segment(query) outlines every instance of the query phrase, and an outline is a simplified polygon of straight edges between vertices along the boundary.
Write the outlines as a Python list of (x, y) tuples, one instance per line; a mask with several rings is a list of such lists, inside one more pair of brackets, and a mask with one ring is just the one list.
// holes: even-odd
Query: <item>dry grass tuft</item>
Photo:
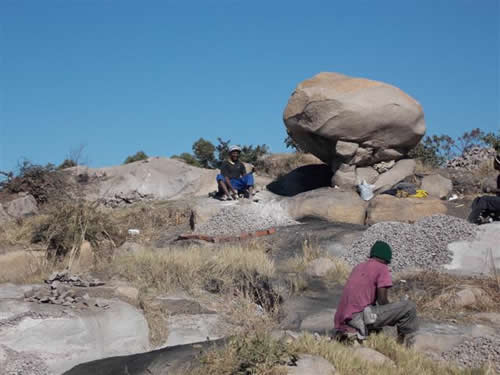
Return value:
[(346, 375), (356, 375), (360, 374), (373, 375), (385, 374), (390, 375), (460, 375), (489, 374), (487, 369), (460, 369), (451, 364), (442, 363), (433, 361), (425, 356), (398, 344), (393, 338), (382, 335), (371, 336), (366, 342), (366, 346), (378, 351), (394, 361), (397, 366), (387, 364), (379, 365), (364, 362), (352, 355), (353, 348), (335, 341), (330, 341), (327, 337), (317, 338), (310, 334), (305, 334), (288, 344), (273, 339), (270, 334), (258, 329), (234, 337), (223, 349), (208, 351), (201, 359), (201, 366), (190, 373), (192, 375), (206, 374), (211, 375), (230, 375), (239, 374), (243, 375), (252, 374), (256, 375), (287, 374), (285, 365), (292, 363), (302, 354), (309, 354), (323, 357), (333, 364), (339, 374)]
[(310, 334), (306, 334), (295, 341), (291, 343), (293, 350), (300, 353), (304, 353), (322, 356), (334, 365), (338, 372), (344, 375), (355, 375), (359, 374), (372, 375), (380, 374), (395, 375), (438, 375), (447, 374), (451, 375), (468, 374), (486, 374), (485, 370), (462, 370), (450, 365), (433, 361), (429, 359), (424, 355), (408, 349), (396, 343), (393, 338), (383, 335), (372, 335), (366, 342), (366, 346), (378, 351), (394, 361), (397, 367), (393, 367), (386, 365), (376, 366), (372, 364), (364, 363), (352, 355), (352, 347), (346, 346), (334, 341), (330, 341), (326, 338), (317, 339)]
[[(452, 319), (460, 318), (465, 319), (472, 313), (483, 312), (500, 311), (500, 292), (498, 276), (492, 275), (488, 277), (471, 276), (467, 276), (434, 271), (427, 271), (415, 273), (397, 275), (399, 280), (403, 279), (406, 282), (395, 282), (392, 292), (396, 298), (406, 295), (417, 304), (417, 310), (424, 316), (435, 318)], [(453, 302), (456, 298), (456, 293), (465, 287), (469, 287), (481, 289), (483, 297), (477, 298), (477, 303), (463, 307), (458, 306)]]
[(334, 263), (334, 267), (328, 272), (324, 279), (331, 282), (342, 284), (346, 281), (350, 274), (352, 267), (343, 260), (339, 258), (325, 255), (325, 251), (318, 246), (307, 240), (303, 242), (302, 254), (288, 260), (282, 267), (281, 271), (286, 272), (288, 280), (292, 286), (292, 290), (297, 291), (304, 290), (308, 284), (306, 278), (306, 271), (310, 262), (320, 258), (328, 258)]
[(286, 375), (286, 371), (283, 366), (296, 362), (296, 353), (286, 344), (280, 341), (275, 340), (264, 330), (260, 327), (255, 327), (255, 329), (247, 333), (234, 336), (225, 347), (220, 350), (214, 350), (206, 352), (200, 359), (201, 366), (191, 371), (189, 375), (248, 375), (252, 374), (259, 375)]
[(80, 250), (84, 241), (88, 241), (94, 252), (98, 254), (97, 258), (111, 257), (112, 253), (112, 249), (121, 244), (125, 237), (106, 211), (99, 209), (98, 202), (89, 202), (82, 200), (67, 202), (58, 202), (49, 209), (44, 221), (40, 223), (33, 233), (33, 242), (43, 243), (47, 245), (47, 254), (50, 258), (59, 260), (69, 256), (69, 268), (71, 269), (73, 262), (79, 255)]
[(226, 246), (221, 248), (173, 248), (156, 251), (147, 250), (138, 254), (116, 257), (112, 264), (113, 272), (135, 284), (140, 288), (153, 288), (162, 292), (166, 292), (181, 289), (189, 291), (210, 287), (222, 290), (226, 290), (235, 287), (236, 283), (245, 280), (251, 283), (258, 283), (260, 278), (271, 277), (274, 273), (274, 264), (261, 247)]
[(0, 283), (8, 283), (23, 284), (40, 283), (47, 278), (53, 269), (52, 263), (46, 259), (45, 252), (31, 251), (14, 251), (0, 255)]
[(169, 227), (188, 224), (191, 212), (188, 205), (181, 202), (171, 202), (165, 201), (163, 202), (144, 202), (121, 208), (117, 208), (110, 211), (110, 214), (119, 227), (125, 231), (132, 228), (140, 230), (140, 235), (134, 237), (134, 241), (145, 244), (149, 244), (158, 239)]
[(33, 248), (32, 242), (33, 234), (37, 228), (48, 220), (46, 215), (38, 215), (36, 216), (32, 216), (4, 223), (0, 227), (0, 247), (14, 247), (28, 249)]

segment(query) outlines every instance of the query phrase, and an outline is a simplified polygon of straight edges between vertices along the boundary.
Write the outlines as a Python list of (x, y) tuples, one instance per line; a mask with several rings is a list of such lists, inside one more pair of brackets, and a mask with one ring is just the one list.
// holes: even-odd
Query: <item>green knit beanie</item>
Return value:
[(390, 263), (392, 259), (392, 250), (390, 246), (385, 242), (381, 241), (376, 241), (374, 245), (372, 247), (370, 253), (370, 258), (371, 258), (375, 257), (386, 261)]

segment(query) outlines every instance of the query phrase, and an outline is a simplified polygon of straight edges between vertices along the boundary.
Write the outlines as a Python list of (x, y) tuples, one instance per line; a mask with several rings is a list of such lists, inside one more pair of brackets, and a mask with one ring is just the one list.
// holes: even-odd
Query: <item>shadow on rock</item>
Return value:
[(227, 339), (210, 341), (194, 344), (174, 346), (161, 349), (149, 352), (125, 356), (107, 358), (81, 364), (64, 373), (64, 375), (123, 375), (180, 374), (187, 370), (197, 363), (199, 356), (206, 350), (214, 347), (218, 348), (222, 346), (226, 343)]
[(292, 196), (311, 190), (330, 186), (333, 173), (328, 165), (322, 164), (318, 164), (314, 165), (308, 165), (300, 167), (281, 177), (266, 186), (268, 190), (276, 194), (284, 196)]

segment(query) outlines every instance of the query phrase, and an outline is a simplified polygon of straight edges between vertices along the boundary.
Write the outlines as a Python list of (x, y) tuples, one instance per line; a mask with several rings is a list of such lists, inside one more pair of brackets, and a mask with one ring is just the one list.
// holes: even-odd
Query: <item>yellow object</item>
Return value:
[(423, 190), (417, 190), (415, 195), (409, 195), (409, 197), (416, 198), (426, 198), (428, 195), (427, 191)]

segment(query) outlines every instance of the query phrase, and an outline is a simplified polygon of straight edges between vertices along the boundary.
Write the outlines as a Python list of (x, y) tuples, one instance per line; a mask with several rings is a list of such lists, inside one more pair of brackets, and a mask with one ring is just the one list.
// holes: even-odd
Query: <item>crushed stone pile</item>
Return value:
[(500, 337), (497, 336), (493, 337), (476, 337), (465, 341), (459, 345), (454, 347), (450, 350), (441, 354), (444, 360), (456, 362), (459, 366), (469, 368), (480, 368), (485, 365), (489, 361), (495, 368), (497, 373), (500, 373)]
[(460, 218), (444, 215), (433, 215), (422, 219), (414, 224), (395, 222), (383, 222), (375, 224), (365, 231), (361, 237), (353, 243), (349, 251), (344, 255), (344, 259), (351, 265), (355, 265), (366, 260), (373, 244), (378, 240), (384, 241), (391, 245), (393, 252), (393, 256), (391, 264), (391, 269), (396, 272), (414, 268), (429, 269), (435, 269), (451, 262), (451, 253), (447, 248), (448, 244), (455, 241), (472, 239), (476, 235), (477, 227)]
[(269, 229), (275, 227), (299, 224), (298, 222), (290, 218), (285, 210), (277, 203), (270, 202), (264, 203), (253, 203), (240, 204), (228, 206), (223, 208), (206, 222), (200, 225), (196, 228), (195, 233), (213, 236), (235, 235)]
[(460, 156), (456, 157), (452, 159), (447, 162), (446, 167), (450, 169), (459, 169), (466, 170), (470, 171), (475, 169), (483, 163), (487, 161), (492, 159), (496, 154), (495, 149), (491, 148), (472, 147), (467, 150)]
[[(30, 302), (46, 303), (50, 304), (82, 308), (91, 307), (99, 307), (107, 309), (109, 305), (105, 303), (101, 303), (92, 298), (86, 293), (84, 288), (99, 286), (106, 284), (98, 279), (86, 280), (79, 276), (69, 274), (69, 271), (65, 270), (60, 272), (55, 272), (44, 282), (48, 283), (47, 287), (36, 287), (24, 293), (24, 297), (25, 301)], [(79, 287), (80, 290), (76, 290), (72, 287)]]

